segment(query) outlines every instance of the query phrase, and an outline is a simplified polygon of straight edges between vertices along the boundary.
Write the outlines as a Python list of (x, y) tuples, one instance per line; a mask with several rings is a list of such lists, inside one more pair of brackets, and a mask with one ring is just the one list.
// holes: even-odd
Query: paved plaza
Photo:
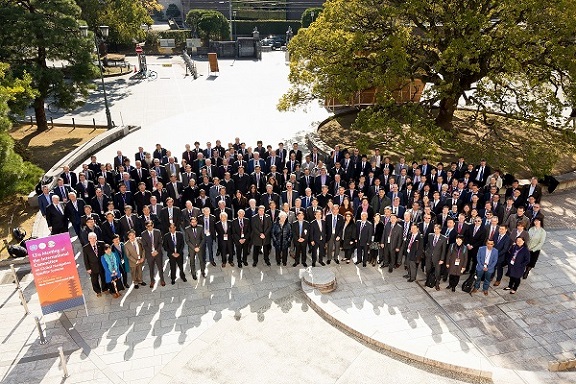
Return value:
[[(25, 316), (9, 270), (0, 270), (0, 382), (5, 383), (276, 383), (506, 383), (576, 383), (576, 372), (548, 372), (549, 361), (573, 359), (576, 351), (576, 229), (574, 190), (545, 196), (543, 202), (548, 238), (538, 264), (514, 296), (500, 288), (491, 288), (488, 296), (453, 292), (424, 288), (422, 273), (416, 283), (408, 283), (399, 269), (390, 274), (378, 268), (342, 264), (323, 267), (335, 273), (338, 284), (336, 291), (324, 295), (301, 284), (302, 268), (267, 266), (261, 261), (257, 268), (208, 267), (207, 279), (192, 280), (186, 263), (187, 283), (178, 279), (175, 284), (126, 290), (119, 300), (107, 295), (98, 299), (92, 291), (83, 263), (79, 242), (73, 241), (87, 306), (76, 308), (41, 318), (50, 343), (40, 346), (33, 315), (41, 316), (38, 298), (28, 264), (16, 267), (31, 313)], [(157, 81), (136, 81), (127, 76), (108, 80), (111, 92), (113, 120), (143, 127), (98, 153), (99, 161), (110, 161), (118, 148), (131, 158), (139, 144), (151, 149), (157, 142), (179, 154), (185, 142), (222, 140), (225, 144), (237, 136), (251, 145), (259, 138), (265, 143), (299, 140), (329, 113), (315, 105), (307, 111), (280, 113), (274, 107), (287, 86), (288, 69), (282, 52), (266, 53), (262, 61), (221, 61), (219, 77), (209, 77), (206, 62), (198, 62), (202, 77), (194, 81), (187, 77), (180, 57), (148, 59), (160, 76)], [(95, 94), (75, 118), (105, 120), (99, 94)], [(61, 345), (67, 358), (69, 377), (63, 380), (57, 350)], [(34, 234), (42, 236), (48, 235), (46, 221), (39, 216)], [(168, 274), (167, 260), (163, 270)]]

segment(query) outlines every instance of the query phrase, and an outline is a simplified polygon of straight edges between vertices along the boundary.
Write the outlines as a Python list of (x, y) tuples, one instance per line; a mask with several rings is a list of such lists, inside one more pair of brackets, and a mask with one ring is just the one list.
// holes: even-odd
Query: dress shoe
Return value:
[(225, 268), (226, 267), (226, 263), (222, 263), (222, 268)]
[(234, 267), (234, 263), (232, 262), (227, 263), (232, 267)]
[(340, 264), (340, 261), (337, 259), (335, 259), (335, 263), (338, 264)]
[(416, 280), (413, 279), (409, 279), (408, 282), (413, 282)]
[(181, 279), (183, 282), (187, 282), (187, 279), (183, 276), (182, 275)]
[(394, 268), (399, 268), (400, 266), (400, 264), (395, 264)]
[(98, 297), (102, 297), (102, 293), (97, 293), (96, 296)]
[(388, 270), (389, 273), (392, 273), (393, 271), (392, 267), (391, 269), (390, 267)]
[(193, 274), (192, 277), (194, 280), (197, 280), (197, 278), (196, 274)]
[(202, 277), (206, 278), (206, 274), (207, 273), (203, 272), (201, 273)]
[(166, 285), (165, 281), (161, 281), (161, 286), (165, 286)]
[(327, 265), (322, 261), (321, 261), (318, 263), (322, 266), (323, 266)]
[(411, 277), (407, 274), (406, 274), (401, 277), (405, 278), (407, 278)]
[(380, 267), (382, 268), (386, 268), (389, 267), (389, 264), (384, 264)]
[(316, 267), (316, 263), (312, 263), (312, 267)]
[(354, 262), (355, 265), (357, 265), (361, 263), (361, 261), (358, 261)]
[(243, 265), (246, 266), (248, 266), (248, 262), (247, 261), (243, 261)]
[(215, 267), (216, 265), (215, 261), (211, 261), (210, 264)]
[(140, 286), (137, 284), (135, 284), (134, 289), (139, 289)]
[(277, 262), (277, 266), (280, 266), (282, 264), (279, 262)]
[(242, 262), (239, 262), (238, 264), (238, 268), (243, 268), (243, 266)]
[(153, 288), (155, 283), (153, 282), (150, 283), (150, 288), (152, 289)]
[(171, 280), (171, 285), (175, 285), (175, 280)]
[(483, 292), (486, 297), (488, 295), (488, 291), (486, 290), (483, 291)]
[(141, 282), (140, 284), (141, 286), (145, 286), (148, 284), (145, 282)]
[(503, 290), (507, 291), (512, 289), (509, 287), (505, 287)]
[(327, 260), (327, 264), (330, 265), (331, 264), (331, 260)]
[(475, 293), (479, 290), (476, 288), (475, 288), (471, 291), (471, 293)]
[(294, 262), (292, 266), (295, 267), (299, 265), (299, 263), (295, 262), (295, 264)]
[(449, 289), (452, 288), (449, 284), (448, 287), (447, 285), (445, 289)]
[(113, 296), (115, 298), (119, 298), (120, 296), (120, 294), (118, 293), (114, 293)]
[(252, 266), (252, 267), (256, 267), (257, 265), (257, 263), (253, 263)]
[(287, 266), (287, 263), (282, 263), (283, 266)]
[(368, 266), (364, 263), (362, 264), (364, 268), (365, 267)]
[(265, 262), (267, 266), (271, 266), (271, 265), (270, 261), (267, 261)]
[(447, 280), (447, 277), (443, 277), (442, 280), (444, 282), (448, 281)]
[(440, 288), (437, 284), (435, 287), (436, 292), (437, 291), (441, 290), (440, 289)]
[(307, 268), (307, 264), (305, 263), (302, 264), (304, 268)]
[(495, 281), (493, 285), (494, 286), (496, 287), (500, 285), (500, 281)]
[(451, 290), (453, 292), (455, 292), (455, 287), (452, 287)]

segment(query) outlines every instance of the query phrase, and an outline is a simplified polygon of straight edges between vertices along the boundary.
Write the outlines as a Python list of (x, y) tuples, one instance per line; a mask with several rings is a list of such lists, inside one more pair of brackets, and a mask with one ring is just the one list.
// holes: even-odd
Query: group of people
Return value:
[(192, 146), (186, 144), (180, 160), (160, 144), (150, 153), (140, 147), (131, 160), (119, 150), (111, 163), (100, 163), (94, 155), (76, 174), (66, 166), (52, 189), (44, 185), (38, 202), (52, 234), (67, 232), (70, 223), (83, 246), (84, 262), (97, 296), (108, 290), (117, 297), (130, 280), (135, 289), (145, 285), (142, 275), (143, 266), (148, 265), (151, 288), (155, 285), (157, 268), (160, 285), (164, 286), (163, 257), (165, 253), (169, 259), (171, 284), (175, 284), (177, 272), (185, 282), (184, 260), (187, 254), (192, 278), (206, 277), (207, 263), (216, 266), (216, 257), (221, 256), (221, 266), (246, 267), (251, 254), (253, 267), (257, 266), (261, 254), (266, 265), (271, 265), (270, 257), (273, 249), (276, 264), (287, 266), (289, 255), (294, 258), (293, 267), (310, 262), (312, 266), (354, 261), (358, 266), (377, 265), (391, 273), (402, 266), (408, 281), (415, 281), (419, 268), (435, 280), (434, 288), (438, 290), (443, 279), (454, 292), (462, 273), (476, 273), (475, 293), (482, 282), (485, 295), (494, 276), (494, 286), (499, 286), (506, 267), (510, 277), (507, 289), (514, 294), (536, 263), (546, 236), (540, 204), (542, 189), (535, 177), (524, 187), (515, 180), (506, 188), (502, 199), (503, 176), (499, 170), (492, 170), (483, 159), (477, 164), (467, 164), (462, 157), (446, 166), (442, 163), (431, 165), (426, 158), (408, 164), (402, 156), (395, 165), (377, 149), (369, 157), (354, 149), (342, 150), (337, 146), (325, 157), (316, 148), (304, 155), (296, 142), (291, 148), (264, 146), (260, 140), (253, 149), (237, 138), (225, 148), (218, 139), (214, 147), (209, 141), (202, 150), (198, 141)]

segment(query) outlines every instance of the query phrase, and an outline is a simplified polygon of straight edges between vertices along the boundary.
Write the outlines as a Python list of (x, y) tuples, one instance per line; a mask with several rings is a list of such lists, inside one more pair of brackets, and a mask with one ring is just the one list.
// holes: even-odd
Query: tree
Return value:
[[(75, 0), (82, 10), (81, 17), (88, 25), (90, 30), (94, 31), (101, 25), (108, 25), (110, 28), (110, 34), (108, 41), (112, 43), (131, 43), (135, 38), (138, 42), (144, 40), (146, 32), (140, 27), (144, 24), (149, 25), (154, 24), (147, 7), (152, 6), (142, 1), (124, 0)], [(153, 8), (152, 12), (157, 8)]]
[(569, 0), (552, 0), (545, 2), (534, 0), (447, 0), (439, 1), (417, 0), (327, 0), (322, 13), (310, 27), (300, 31), (289, 46), (291, 62), (290, 80), (293, 85), (281, 100), (280, 109), (288, 109), (317, 98), (332, 98), (347, 100), (359, 91), (374, 87), (378, 89), (377, 105), (386, 105), (392, 98), (392, 91), (401, 80), (420, 79), (429, 85), (424, 104), (439, 107), (435, 118), (437, 124), (449, 131), (458, 101), (464, 98), (484, 112), (495, 110), (508, 116), (525, 119), (543, 126), (566, 121), (560, 117), (564, 108), (575, 105), (576, 95), (573, 78), (576, 73), (576, 46), (573, 39), (576, 34), (576, 2)]
[(171, 3), (173, 4), (169, 4), (169, 5), (165, 12), (167, 18), (175, 18), (180, 17), (181, 13), (179, 9), (176, 5), (176, 4)]
[(0, 8), (0, 24), (11, 27), (0, 29), (0, 60), (11, 64), (11, 70), (15, 77), (23, 77), (24, 73), (30, 74), (33, 88), (38, 91), (33, 102), (38, 130), (42, 131), (48, 128), (44, 102), (48, 99), (52, 100), (62, 108), (72, 109), (81, 104), (81, 97), (87, 96), (88, 89), (92, 86), (92, 79), (97, 75), (96, 68), (92, 62), (93, 41), (81, 37), (78, 20), (80, 13), (80, 9), (73, 0), (53, 0), (49, 1), (35, 0), (22, 1), (12, 0), (5, 0)]
[(193, 9), (186, 16), (186, 23), (191, 29), (193, 36), (198, 36), (206, 41), (213, 40), (225, 40), (230, 38), (229, 23), (225, 16), (220, 12), (211, 10)]
[(0, 63), (0, 173), (2, 176), (0, 179), (0, 199), (18, 193), (29, 193), (35, 186), (43, 172), (40, 168), (28, 162), (24, 162), (22, 158), (14, 150), (14, 140), (9, 136), (8, 132), (12, 125), (9, 116), (11, 110), (9, 105), (22, 106), (22, 101), (28, 101), (34, 98), (36, 94), (31, 87), (32, 80), (30, 75), (26, 73), (19, 79), (14, 79), (9, 77), (9, 66), (4, 63)]
[[(301, 22), (302, 28), (306, 28), (307, 27), (314, 21), (315, 21), (323, 10), (323, 8), (321, 7), (313, 7), (311, 8), (307, 8), (303, 13), (301, 17)], [(314, 16), (312, 18), (312, 14), (313, 12)]]

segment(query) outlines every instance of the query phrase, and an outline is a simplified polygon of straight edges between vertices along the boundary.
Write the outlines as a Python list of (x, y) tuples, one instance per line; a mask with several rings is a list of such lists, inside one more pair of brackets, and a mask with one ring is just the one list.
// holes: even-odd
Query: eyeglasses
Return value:
[(479, 220), (475, 220), (476, 223), (480, 223), (483, 221)]

